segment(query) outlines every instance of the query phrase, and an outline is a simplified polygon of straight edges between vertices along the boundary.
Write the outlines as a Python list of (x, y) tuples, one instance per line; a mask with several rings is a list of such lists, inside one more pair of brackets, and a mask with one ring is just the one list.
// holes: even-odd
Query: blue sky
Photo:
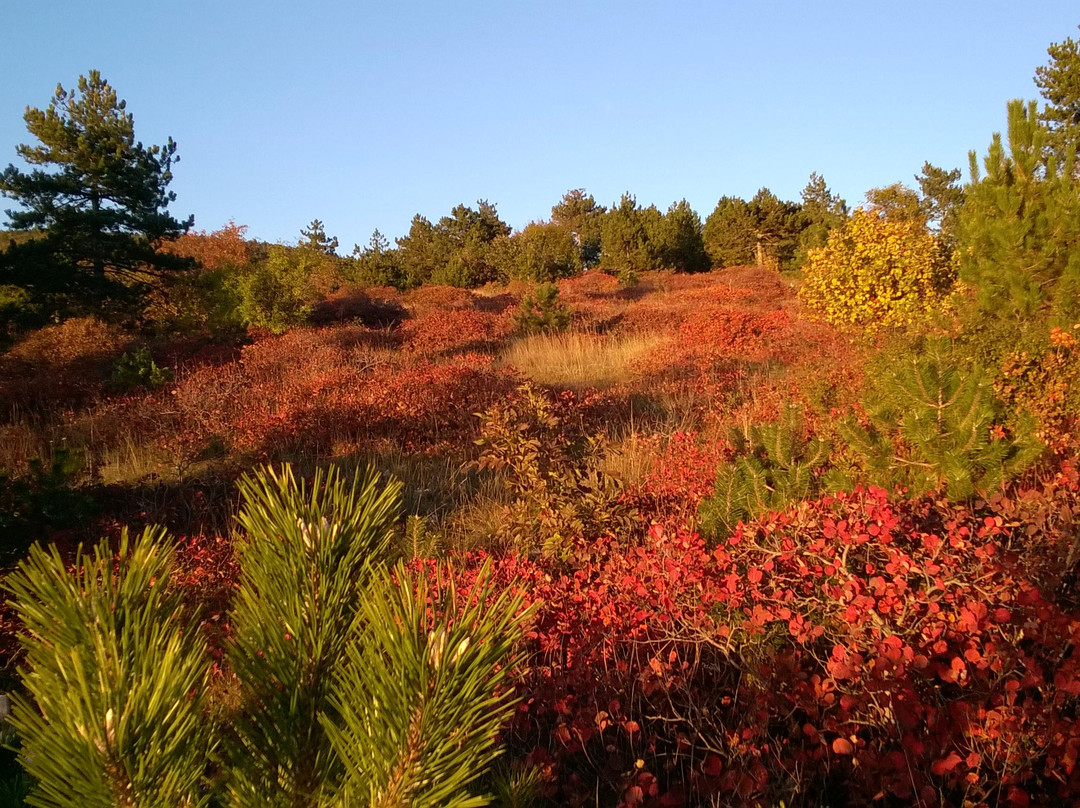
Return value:
[(378, 229), (391, 238), (405, 233), (415, 212), (436, 219), (456, 204), (486, 198), (514, 228), (544, 217), (566, 190), (582, 186), (608, 205), (626, 190), (663, 208), (684, 196), (705, 218), (722, 195), (752, 196), (762, 185), (795, 200), (812, 170), (823, 174), (832, 189), (856, 204), (868, 188), (912, 179), (926, 159), (945, 168), (966, 167), (968, 150), (984, 151), (993, 132), (1003, 129), (1007, 99), (1038, 96), (1032, 78), (1050, 43), (1079, 35), (1080, 9), (1074, 2), (684, 2), (341, 2), (86, 0), (0, 0), (0, 164), (19, 163), (13, 148), (29, 139), (21, 117), (26, 106), (46, 107), (58, 82), (70, 88), (81, 74), (97, 67), (128, 103), (139, 139), (151, 144), (175, 138), (182, 160), (175, 170), (176, 215), (196, 214), (196, 228), (215, 229), (230, 219), (249, 226), (250, 235), (270, 241), (292, 241), (312, 218), (320, 218), (346, 251)]

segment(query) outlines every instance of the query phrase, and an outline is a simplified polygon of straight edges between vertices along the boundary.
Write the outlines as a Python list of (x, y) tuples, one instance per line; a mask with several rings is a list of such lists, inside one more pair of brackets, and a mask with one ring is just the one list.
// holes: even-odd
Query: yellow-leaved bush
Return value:
[(844, 226), (831, 231), (825, 246), (810, 251), (804, 270), (804, 282), (799, 295), (812, 312), (834, 325), (855, 325), (869, 328), (910, 323), (941, 307), (955, 284), (956, 271), (939, 239), (918, 219), (891, 219), (872, 210), (857, 209)]

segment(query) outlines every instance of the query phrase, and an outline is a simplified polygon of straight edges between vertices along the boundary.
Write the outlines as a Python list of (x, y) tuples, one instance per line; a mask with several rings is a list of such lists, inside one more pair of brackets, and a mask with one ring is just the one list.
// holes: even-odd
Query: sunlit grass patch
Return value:
[(607, 387), (632, 380), (635, 375), (634, 362), (660, 345), (666, 337), (655, 333), (613, 334), (604, 335), (592, 333), (568, 332), (555, 334), (539, 334), (516, 340), (500, 357), (500, 365), (514, 367), (525, 376), (541, 384), (564, 388)]

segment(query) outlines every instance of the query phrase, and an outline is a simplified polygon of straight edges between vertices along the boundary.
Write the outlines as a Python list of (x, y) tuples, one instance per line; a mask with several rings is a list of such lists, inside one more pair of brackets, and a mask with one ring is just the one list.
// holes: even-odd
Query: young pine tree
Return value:
[(1048, 132), (1039, 119), (1035, 102), (1013, 101), (1008, 104), (1008, 145), (995, 133), (981, 173), (974, 152), (970, 154), (972, 182), (965, 190), (965, 202), (957, 222), (960, 278), (977, 287), (979, 308), (986, 317), (1024, 321), (1049, 312), (1070, 326), (1080, 315), (1080, 191), (1073, 177), (1074, 154), (1069, 151), (1063, 161), (1047, 148)]
[(350, 481), (336, 470), (317, 474), (311, 483), (298, 480), (288, 465), (278, 470), (266, 469), (240, 480), (241, 508), (237, 521), (244, 532), (236, 547), (241, 573), (231, 618), (234, 634), (227, 657), (241, 684), (242, 699), (230, 750), (229, 804), (235, 806), (315, 806), (340, 775), (340, 765), (323, 727), (335, 679), (340, 674), (352, 636), (359, 630), (359, 614), (366, 589), (391, 540), (393, 523), (400, 508), (400, 482), (382, 483), (375, 472), (357, 473)]
[(104, 540), (89, 553), (79, 550), (71, 571), (56, 549), (35, 545), (6, 584), (25, 629), (20, 640), (26, 655), (20, 671), (27, 694), (15, 693), (11, 722), (23, 741), (19, 759), (36, 784), (29, 803), (38, 806), (84, 806), (88, 808), (157, 808), (168, 805), (189, 808), (208, 804), (208, 792), (202, 788), (207, 762), (217, 743), (207, 713), (205, 681), (209, 664), (197, 622), (184, 613), (179, 592), (172, 584), (173, 554), (161, 529), (148, 528), (133, 542), (125, 530), (115, 548)]

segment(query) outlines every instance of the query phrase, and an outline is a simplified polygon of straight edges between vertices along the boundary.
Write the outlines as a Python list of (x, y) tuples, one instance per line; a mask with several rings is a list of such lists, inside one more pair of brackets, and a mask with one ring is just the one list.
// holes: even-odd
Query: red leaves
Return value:
[(963, 758), (955, 752), (951, 752), (947, 757), (934, 762), (931, 767), (933, 774), (940, 776), (953, 770), (959, 764), (963, 762)]
[(834, 739), (831, 746), (833, 752), (838, 755), (853, 755), (855, 751), (854, 745), (848, 740), (839, 736), (838, 738)]

